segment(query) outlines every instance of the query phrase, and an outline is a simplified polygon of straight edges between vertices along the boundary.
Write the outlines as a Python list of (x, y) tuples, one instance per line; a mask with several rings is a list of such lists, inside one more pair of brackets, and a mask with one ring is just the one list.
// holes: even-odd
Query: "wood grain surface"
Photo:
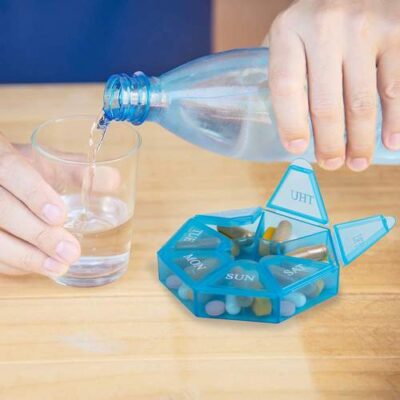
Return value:
[[(155, 125), (139, 127), (143, 140), (133, 238), (133, 252), (128, 272), (121, 280), (108, 286), (90, 289), (64, 288), (41, 276), (14, 278), (0, 276), (0, 400), (88, 400), (151, 400), (378, 399), (400, 399), (400, 228), (396, 227), (390, 235), (342, 272), (340, 296), (280, 325), (273, 325), (197, 319), (182, 307), (158, 282), (155, 252), (184, 221), (195, 213), (262, 205), (271, 194), (285, 169), (285, 164), (266, 165), (227, 159), (194, 147)], [(102, 85), (41, 85), (37, 86), (0, 86), (0, 127), (13, 141), (28, 141), (33, 128), (48, 118), (79, 113), (96, 114), (101, 106)], [(316, 169), (331, 221), (339, 222), (379, 213), (399, 216), (400, 192), (400, 167), (375, 167), (359, 175), (343, 169), (333, 174)]]

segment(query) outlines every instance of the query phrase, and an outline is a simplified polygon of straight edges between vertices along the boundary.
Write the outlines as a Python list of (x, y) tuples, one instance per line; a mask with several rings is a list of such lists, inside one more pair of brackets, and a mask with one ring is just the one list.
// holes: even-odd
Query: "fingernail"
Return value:
[(58, 206), (51, 204), (46, 204), (42, 209), (42, 213), (44, 218), (50, 223), (55, 224), (63, 222), (63, 212)]
[(361, 158), (356, 158), (350, 159), (349, 164), (349, 168), (357, 172), (365, 170), (367, 168), (368, 168), (369, 163), (367, 158), (363, 158), (359, 157)]
[(400, 133), (393, 133), (395, 134), (391, 134), (388, 139), (388, 144), (391, 149), (395, 150), (399, 150), (400, 148)]
[(330, 170), (335, 170), (339, 168), (343, 165), (344, 159), (340, 157), (335, 157), (337, 158), (333, 158), (322, 161), (322, 164), (323, 168)]
[(307, 141), (303, 139), (296, 139), (287, 142), (287, 146), (289, 150), (289, 151), (296, 152), (301, 152), (305, 150), (306, 150), (307, 145)]
[(80, 254), (80, 250), (76, 244), (72, 242), (66, 241), (62, 241), (57, 245), (56, 250), (57, 255), (69, 264), (75, 261), (79, 258)]
[(47, 258), (44, 263), (43, 266), (44, 271), (52, 275), (60, 275), (64, 274), (67, 270), (68, 266), (59, 262), (58, 261), (51, 258)]

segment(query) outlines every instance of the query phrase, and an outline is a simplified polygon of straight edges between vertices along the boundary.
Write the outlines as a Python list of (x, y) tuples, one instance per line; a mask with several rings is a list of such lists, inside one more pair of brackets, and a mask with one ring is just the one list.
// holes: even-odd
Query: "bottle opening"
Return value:
[(136, 72), (131, 76), (123, 74), (112, 75), (108, 80), (104, 91), (103, 102), (103, 110), (106, 117), (109, 120), (128, 121), (136, 125), (142, 124), (146, 119), (148, 115), (150, 107), (150, 82), (147, 76), (141, 72)]

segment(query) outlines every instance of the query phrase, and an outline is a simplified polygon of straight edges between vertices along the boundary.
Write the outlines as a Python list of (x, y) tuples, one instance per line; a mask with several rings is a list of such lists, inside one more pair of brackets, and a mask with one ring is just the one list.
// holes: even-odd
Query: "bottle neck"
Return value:
[(103, 98), (103, 110), (107, 120), (127, 121), (136, 125), (140, 125), (149, 118), (151, 106), (151, 100), (159, 91), (159, 82), (157, 78), (149, 77), (142, 72), (136, 72), (131, 76), (124, 74), (120, 74), (112, 75), (108, 80), (105, 87)]

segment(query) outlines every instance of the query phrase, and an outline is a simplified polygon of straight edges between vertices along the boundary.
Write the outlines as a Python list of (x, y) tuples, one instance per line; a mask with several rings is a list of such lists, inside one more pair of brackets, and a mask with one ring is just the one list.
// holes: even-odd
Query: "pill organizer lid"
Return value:
[(322, 196), (312, 166), (306, 161), (302, 159), (297, 159), (288, 168), (267, 204), (268, 208), (294, 215), (303, 219), (325, 225), (329, 223), (328, 217)]
[(218, 212), (206, 214), (199, 214), (195, 216), (196, 220), (204, 224), (215, 225), (227, 227), (242, 226), (242, 225), (253, 224), (257, 219), (261, 217), (263, 211), (261, 207), (251, 207), (253, 208), (248, 208), (232, 210)]
[(357, 258), (361, 255), (389, 232), (394, 226), (396, 222), (395, 217), (389, 216), (378, 215), (370, 217), (334, 225), (334, 234), (337, 245), (341, 259), (343, 265), (347, 265)]

